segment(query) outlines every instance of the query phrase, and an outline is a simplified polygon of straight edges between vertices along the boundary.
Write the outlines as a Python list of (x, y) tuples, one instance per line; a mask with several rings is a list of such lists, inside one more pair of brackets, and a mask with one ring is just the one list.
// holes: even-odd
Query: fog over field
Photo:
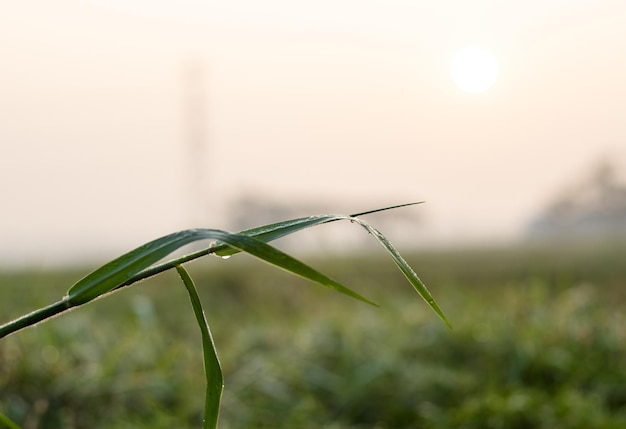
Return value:
[[(626, 136), (622, 113), (626, 110), (625, 3), (616, 1), (572, 2), (557, 0), (516, 3), (490, 2), (323, 1), (307, 4), (282, 1), (184, 2), (57, 1), (30, 0), (0, 4), (0, 194), (3, 216), (0, 225), (0, 266), (15, 263), (46, 265), (107, 258), (171, 231), (192, 227), (238, 228), (242, 222), (262, 222), (329, 211), (347, 213), (422, 199), (427, 204), (378, 217), (373, 222), (405, 245), (499, 242), (519, 238), (562, 191), (578, 183), (606, 158), (625, 166)], [(470, 94), (457, 89), (449, 73), (453, 54), (469, 44), (487, 47), (498, 63), (498, 80), (482, 94)]]

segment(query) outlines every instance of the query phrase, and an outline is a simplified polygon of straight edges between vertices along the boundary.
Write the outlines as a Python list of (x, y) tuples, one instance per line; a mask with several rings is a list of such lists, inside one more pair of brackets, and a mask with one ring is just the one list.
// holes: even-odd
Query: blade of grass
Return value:
[(352, 219), (367, 230), (387, 251), (391, 256), (393, 260), (410, 283), (418, 293), (425, 301), (439, 316), (446, 324), (449, 328), (453, 328), (447, 318), (436, 302), (423, 282), (419, 278), (415, 272), (406, 261), (389, 241), (381, 232), (364, 221), (357, 218)]
[[(265, 242), (268, 242), (299, 231), (309, 227), (338, 220), (346, 216), (330, 215), (317, 215), (308, 217), (289, 220), (244, 230), (239, 232), (239, 234), (254, 237)], [(221, 257), (234, 255), (240, 252), (240, 250), (232, 247), (220, 241), (218, 241), (212, 244), (216, 249), (213, 253), (217, 256)]]
[[(61, 301), (55, 303), (0, 326), (0, 338), (92, 300), (106, 293), (132, 284), (175, 267), (175, 266), (212, 253), (216, 253), (221, 256), (228, 256), (243, 250), (210, 235), (198, 234), (198, 231), (220, 231), (218, 230), (186, 230), (163, 237), (138, 248), (112, 261), (96, 270), (75, 284)], [(337, 215), (322, 215), (296, 219), (241, 231), (239, 236), (250, 236), (264, 243), (315, 225), (347, 219), (354, 220), (358, 216), (422, 203), (414, 202), (354, 214), (349, 216)], [(204, 238), (212, 238), (218, 240), (208, 247), (184, 256), (153, 266), (157, 262), (182, 246)], [(331, 280), (327, 286), (366, 302), (371, 303), (359, 295)], [(319, 277), (319, 273), (310, 271), (310, 267), (299, 265), (300, 276), (319, 282), (308, 277), (310, 274), (327, 283), (325, 276)], [(421, 281), (416, 282), (407, 276), (419, 293)], [(405, 273), (406, 269), (403, 265), (398, 265)]]
[[(238, 233), (251, 236), (264, 241), (268, 242), (313, 226), (345, 219), (374, 213), (424, 203), (422, 202), (413, 202), (358, 213), (349, 215), (334, 215), (330, 214), (324, 215), (319, 215), (295, 219), (243, 230)], [(225, 246), (223, 243), (217, 242), (213, 245), (217, 247), (214, 252), (217, 256), (229, 256), (240, 252), (232, 247)]]
[(212, 238), (210, 233), (205, 233), (200, 230), (184, 230), (157, 239), (143, 245), (113, 260), (92, 272), (80, 280), (69, 289), (66, 299), (70, 306), (76, 306), (86, 303), (112, 290), (122, 284), (130, 278), (183, 246), (205, 238)]
[[(190, 229), (170, 234), (145, 244), (123, 255), (104, 265), (86, 276), (70, 288), (67, 295), (68, 307), (84, 304), (114, 289), (131, 284), (155, 274), (210, 253), (215, 253), (221, 250), (234, 250), (221, 256), (227, 256), (243, 251), (233, 243), (228, 242), (228, 238), (224, 239), (219, 239), (223, 237), (241, 237), (248, 236), (243, 233), (229, 233), (225, 231), (210, 229)], [(174, 259), (154, 268), (148, 272), (147, 268), (185, 245), (204, 239), (218, 239), (217, 242), (206, 248), (189, 255)], [(339, 216), (322, 216), (318, 219), (303, 218), (279, 223), (286, 225), (283, 235), (292, 233), (312, 225), (329, 221), (329, 219), (337, 219)], [(271, 234), (272, 228), (269, 228), (270, 236), (264, 235), (260, 232), (262, 241), (269, 241), (275, 238)], [(292, 227), (293, 222), (300, 227)]]
[(152, 241), (119, 257), (90, 273), (70, 288), (66, 296), (58, 302), (0, 326), (0, 338), (21, 329), (39, 322), (69, 309), (86, 303), (121, 286), (156, 262), (184, 245), (203, 239), (214, 239), (225, 243), (229, 246), (248, 253), (294, 274), (372, 305), (377, 305), (364, 297), (298, 260), (254, 237), (213, 229), (194, 229), (174, 233)]
[[(242, 231), (238, 233), (256, 238), (265, 242), (271, 241), (286, 235), (288, 235), (309, 227), (338, 220), (350, 218), (349, 216), (341, 215), (320, 215), (280, 222)], [(115, 289), (125, 287), (173, 268), (177, 265), (192, 261), (206, 255), (213, 254), (217, 256), (224, 257), (230, 256), (241, 252), (241, 250), (230, 246), (219, 240), (212, 243), (207, 247), (168, 261), (147, 268), (130, 277)]]
[(212, 229), (195, 229), (183, 231), (159, 238), (117, 258), (88, 275), (78, 282), (68, 291), (67, 302), (72, 306), (83, 304), (104, 294), (114, 289), (132, 277), (168, 254), (189, 243), (204, 239), (217, 239), (236, 249), (246, 252), (280, 268), (309, 280), (370, 304), (376, 305), (355, 292), (315, 270), (309, 266), (256, 238), (241, 234)]
[[(350, 215), (322, 215), (306, 217), (275, 223), (248, 229), (238, 232), (241, 234), (252, 236), (265, 242), (268, 242), (312, 226), (347, 219), (358, 216), (414, 205), (424, 203), (422, 202), (412, 202), (363, 212)], [(191, 261), (210, 254), (215, 254), (218, 256), (229, 256), (240, 252), (239, 250), (231, 247), (224, 243), (218, 241), (213, 243), (208, 247), (159, 264), (146, 269), (132, 276), (123, 283), (116, 287), (116, 289), (128, 286), (134, 283), (153, 276), (173, 268), (177, 265)]]
[(299, 276), (369, 304), (376, 306), (376, 304), (338, 282), (330, 278), (309, 266), (258, 239), (239, 234), (228, 234), (232, 236), (221, 240), (228, 243), (228, 244), (282, 269), (288, 272)]
[(200, 299), (193, 281), (186, 270), (182, 265), (177, 265), (176, 269), (184, 284), (188, 292), (193, 309), (195, 315), (201, 332), (205, 375), (206, 379), (205, 408), (203, 429), (216, 429), (218, 424), (219, 412), (222, 392), (224, 387), (223, 380), (223, 375), (216, 349), (202, 306)]

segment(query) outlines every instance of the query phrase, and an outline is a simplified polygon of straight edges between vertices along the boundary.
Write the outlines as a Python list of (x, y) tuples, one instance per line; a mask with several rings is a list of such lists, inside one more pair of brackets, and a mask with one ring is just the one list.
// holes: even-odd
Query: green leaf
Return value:
[[(347, 218), (347, 216), (337, 215), (318, 215), (284, 221), (244, 230), (238, 233), (253, 237), (263, 241), (268, 242), (299, 231), (309, 227), (338, 220)], [(228, 246), (219, 241), (212, 244), (217, 249), (213, 253), (218, 256), (222, 257), (226, 256), (230, 256), (240, 252), (241, 250)]]
[[(416, 202), (363, 212), (348, 216), (338, 215), (322, 215), (285, 221), (245, 230), (237, 234), (233, 234), (218, 230), (202, 229), (181, 231), (158, 239), (144, 245), (102, 266), (76, 283), (62, 300), (51, 305), (34, 311), (17, 319), (0, 326), (0, 338), (92, 300), (115, 289), (127, 286), (185, 263), (211, 253), (226, 256), (243, 251), (248, 252), (288, 271), (371, 304), (368, 300), (306, 265), (271, 247), (258, 247), (266, 242), (296, 232), (314, 225), (341, 220), (357, 221), (375, 236), (391, 254), (394, 260), (413, 286), (433, 309), (449, 324), (423, 284), (408, 265), (381, 234), (360, 220), (356, 216), (417, 204)], [(213, 239), (218, 241), (201, 250), (158, 264), (157, 262), (182, 246), (201, 239)], [(238, 237), (240, 242), (243, 236), (256, 241), (236, 243)], [(228, 237), (235, 238), (235, 242), (228, 241)]]
[(204, 429), (216, 429), (218, 424), (219, 413), (221, 398), (224, 386), (223, 381), (223, 375), (221, 367), (214, 342), (197, 291), (192, 279), (182, 265), (178, 265), (176, 268), (188, 292), (192, 305), (201, 333), (206, 384), (205, 401)]
[(361, 219), (355, 218), (353, 220), (363, 227), (381, 243), (391, 256), (393, 260), (414, 288), (418, 293), (426, 302), (450, 328), (452, 327), (449, 321), (432, 296), (424, 284), (411, 267), (382, 233)]
[[(313, 226), (340, 220), (344, 220), (364, 215), (409, 206), (423, 203), (421, 202), (413, 202), (409, 203), (371, 210), (346, 216), (347, 215), (335, 215), (329, 214), (306, 217), (289, 220), (243, 230), (238, 233), (242, 234), (252, 236), (265, 242), (268, 242)], [(213, 243), (214, 250), (210, 253), (214, 253), (218, 256), (229, 256), (237, 253), (240, 251), (219, 242)]]
[[(301, 230), (308, 227), (320, 224), (354, 217), (423, 203), (421, 202), (414, 202), (366, 211), (348, 216), (340, 215), (322, 215), (300, 218), (266, 225), (241, 231), (239, 233), (257, 238), (265, 242), (268, 242), (281, 237)], [(213, 243), (209, 246), (178, 258), (167, 261), (150, 267), (130, 277), (123, 283), (117, 286), (117, 288), (124, 287), (173, 268), (177, 265), (185, 263), (209, 254), (215, 254), (223, 257), (232, 255), (240, 252), (240, 250), (229, 246), (222, 242), (218, 241)]]
[(159, 260), (183, 246), (202, 239), (213, 239), (218, 240), (238, 250), (246, 252), (280, 268), (314, 282), (373, 305), (376, 305), (357, 293), (294, 258), (256, 238), (242, 234), (213, 229), (191, 229), (165, 236), (148, 243), (106, 264), (85, 277), (71, 287), (65, 300), (72, 306), (81, 305), (111, 291)]
[(210, 234), (203, 233), (202, 230), (185, 230), (162, 237), (145, 244), (115, 259), (92, 272), (72, 286), (68, 292), (66, 300), (73, 306), (84, 304), (112, 290), (133, 276), (185, 245), (201, 239), (212, 238)]

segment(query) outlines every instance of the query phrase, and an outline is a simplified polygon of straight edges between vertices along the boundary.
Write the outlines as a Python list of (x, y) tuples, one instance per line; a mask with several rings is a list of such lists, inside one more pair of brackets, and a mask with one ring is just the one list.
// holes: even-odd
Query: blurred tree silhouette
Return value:
[(619, 170), (616, 162), (608, 159), (603, 159), (594, 165), (590, 174), (580, 182), (569, 187), (559, 194), (535, 220), (529, 225), (529, 235), (533, 238), (565, 239), (596, 238), (604, 238), (608, 236), (616, 236), (620, 238), (626, 238), (626, 184), (619, 174)]

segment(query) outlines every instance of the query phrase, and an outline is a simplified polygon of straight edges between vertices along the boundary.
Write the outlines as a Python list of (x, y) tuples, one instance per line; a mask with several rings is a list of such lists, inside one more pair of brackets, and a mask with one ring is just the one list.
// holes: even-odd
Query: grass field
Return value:
[[(300, 280), (243, 255), (226, 260), (204, 259), (188, 265), (200, 291), (224, 369), (225, 385), (220, 428), (390, 428), (626, 428), (626, 244), (572, 245), (565, 246), (521, 247), (422, 252), (405, 255), (432, 292), (455, 328), (450, 331), (417, 295), (384, 253), (311, 259), (305, 261), (382, 305), (378, 309)], [(204, 386), (200, 337), (186, 293), (175, 273), (165, 273), (33, 328), (29, 328), (0, 340), (0, 410), (26, 428), (197, 428), (201, 426)], [(93, 268), (58, 271), (0, 271), (0, 323), (60, 299), (69, 286)]]

